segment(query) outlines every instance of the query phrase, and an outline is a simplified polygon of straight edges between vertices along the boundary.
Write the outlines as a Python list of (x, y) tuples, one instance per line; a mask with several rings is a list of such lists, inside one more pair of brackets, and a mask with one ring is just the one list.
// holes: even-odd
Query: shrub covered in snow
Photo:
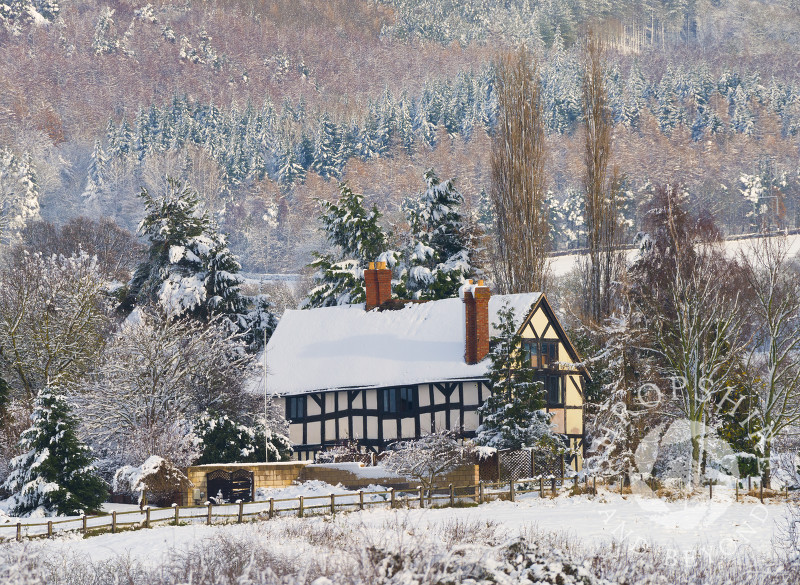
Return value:
[(250, 426), (236, 422), (226, 415), (212, 415), (204, 412), (200, 417), (195, 429), (200, 442), (201, 455), (196, 464), (261, 462), (268, 461), (286, 461), (292, 453), (291, 443), (285, 435), (267, 429), (265, 437), (264, 425)]
[(521, 537), (501, 547), (480, 550), (476, 547), (459, 547), (431, 555), (431, 550), (410, 554), (371, 546), (367, 552), (377, 571), (376, 585), (404, 585), (414, 583), (435, 583), (439, 585), (512, 585), (530, 583), (538, 585), (593, 585), (610, 584), (608, 580), (595, 578), (588, 563), (578, 564), (559, 551), (545, 550), (537, 543), (530, 543)]
[(475, 447), (471, 443), (458, 441), (456, 430), (444, 429), (433, 432), (415, 440), (400, 441), (391, 445), (389, 454), (383, 461), (383, 466), (390, 471), (399, 475), (415, 479), (428, 491), (446, 474), (471, 461)]
[(140, 467), (124, 466), (116, 472), (112, 486), (115, 492), (124, 493), (137, 497), (140, 504), (149, 503), (158, 506), (167, 506), (173, 503), (173, 497), (176, 492), (184, 492), (193, 485), (182, 471), (161, 457), (151, 455)]
[(53, 387), (47, 386), (39, 392), (31, 418), (34, 425), (22, 434), (21, 443), (26, 452), (12, 460), (10, 473), (4, 485), (12, 493), (10, 510), (13, 515), (74, 515), (98, 510), (107, 495), (106, 485), (96, 474), (88, 447), (79, 441), (76, 432), (77, 423), (65, 398)]

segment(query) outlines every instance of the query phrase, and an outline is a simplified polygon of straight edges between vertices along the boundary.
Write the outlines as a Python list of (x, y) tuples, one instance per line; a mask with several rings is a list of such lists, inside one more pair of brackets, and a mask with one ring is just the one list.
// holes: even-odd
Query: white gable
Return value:
[[(273, 394), (296, 394), (329, 389), (376, 387), (484, 377), (489, 360), (473, 365), (464, 362), (465, 340), (464, 304), (459, 298), (422, 303), (410, 303), (398, 311), (364, 311), (364, 304), (306, 310), (286, 310), (268, 344), (268, 389)], [(492, 296), (489, 303), (490, 335), (494, 335), (498, 311), (507, 302), (514, 310), (518, 328), (540, 293)], [(263, 389), (263, 380), (255, 388)]]

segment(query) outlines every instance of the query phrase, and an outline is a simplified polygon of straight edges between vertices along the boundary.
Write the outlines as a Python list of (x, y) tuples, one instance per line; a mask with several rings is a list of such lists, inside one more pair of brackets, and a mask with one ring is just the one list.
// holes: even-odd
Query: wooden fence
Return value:
[[(427, 491), (421, 486), (415, 489), (368, 491), (277, 499), (273, 498), (258, 502), (219, 504), (208, 502), (203, 506), (182, 507), (175, 504), (168, 508), (146, 508), (93, 516), (86, 516), (36, 523), (0, 524), (0, 541), (17, 539), (51, 537), (60, 532), (74, 531), (88, 536), (108, 532), (115, 533), (125, 529), (149, 528), (157, 524), (172, 524), (201, 523), (208, 524), (240, 523), (252, 519), (265, 520), (283, 516), (302, 517), (365, 509), (385, 504), (391, 508), (419, 508), (464, 505), (477, 505), (498, 499), (515, 500), (518, 495), (537, 492), (540, 497), (557, 495), (562, 488), (579, 489), (580, 483), (578, 475), (568, 477), (542, 476), (512, 480), (508, 482), (482, 482), (472, 485), (438, 488)], [(597, 494), (597, 479), (584, 476), (582, 493)], [(625, 485), (625, 477), (599, 479), (610, 486), (615, 481), (621, 494)], [(737, 483), (736, 497), (738, 502), (739, 492)]]

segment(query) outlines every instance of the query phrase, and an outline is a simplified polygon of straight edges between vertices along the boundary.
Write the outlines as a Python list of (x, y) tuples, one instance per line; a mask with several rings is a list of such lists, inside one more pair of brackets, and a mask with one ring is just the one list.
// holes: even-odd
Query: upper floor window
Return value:
[(530, 360), (532, 366), (538, 368), (546, 368), (558, 362), (558, 341), (539, 341), (532, 339), (523, 339), (522, 344), (522, 348)]
[(306, 396), (291, 396), (287, 398), (287, 419), (294, 420), (305, 418), (306, 412)]
[(388, 388), (383, 390), (383, 411), (389, 413), (400, 413), (409, 412), (415, 410), (418, 402), (417, 395), (417, 387), (401, 387), (399, 388)]

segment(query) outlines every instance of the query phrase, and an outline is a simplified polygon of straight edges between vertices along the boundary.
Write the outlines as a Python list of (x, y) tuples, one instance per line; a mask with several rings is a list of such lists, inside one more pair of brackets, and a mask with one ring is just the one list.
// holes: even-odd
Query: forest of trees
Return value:
[[(0, 85), (14, 89), (2, 98), (0, 129), (0, 239), (9, 243), (28, 218), (60, 222), (73, 215), (108, 216), (132, 231), (142, 217), (137, 198), (141, 186), (158, 191), (168, 174), (196, 187), (250, 271), (299, 272), (311, 251), (322, 247), (325, 239), (304, 221), (317, 198), (330, 199), (338, 180), (346, 180), (392, 223), (402, 222), (402, 202), (427, 167), (457, 178), (468, 207), (477, 213), (482, 192), (489, 193), (489, 145), (498, 120), (491, 38), (510, 44), (524, 40), (538, 57), (550, 159), (547, 181), (554, 249), (585, 246), (576, 200), (582, 106), (579, 36), (584, 25), (605, 18), (596, 28), (610, 48), (605, 76), (615, 127), (615, 161), (627, 200), (627, 244), (639, 230), (643, 193), (660, 180), (680, 181), (691, 195), (690, 207), (713, 214), (726, 234), (752, 232), (766, 210), (777, 227), (796, 227), (800, 212), (796, 137), (800, 128), (800, 88), (792, 36), (776, 25), (763, 34), (764, 15), (748, 2), (646, 4), (628, 11), (628, 3), (588, 4), (577, 2), (508, 3), (342, 2), (323, 12), (311, 3), (266, 2), (262, 5), (219, 1), (207, 6), (123, 3), (111, 11), (89, 0), (61, 5), (55, 2), (6, 3)], [(792, 4), (772, 3), (769, 9), (786, 24), (800, 18)], [(437, 26), (425, 28), (413, 22), (421, 14), (438, 14)], [(641, 24), (645, 40), (632, 49), (628, 38)], [(330, 47), (317, 50), (328, 38), (343, 57), (334, 61)], [(248, 38), (252, 51), (243, 51), (234, 38)], [(745, 53), (735, 40), (743, 35), (749, 39)], [(305, 35), (292, 22), (302, 14)], [(32, 18), (29, 3), (42, 18)]]
[[(682, 416), (695, 428), (712, 424), (738, 449), (740, 464), (770, 479), (770, 454), (800, 423), (796, 338), (800, 338), (797, 270), (780, 239), (737, 259), (723, 253), (724, 236), (800, 228), (800, 49), (800, 7), (793, 0), (607, 1), (292, 0), (183, 2), (0, 0), (0, 451), (0, 475), (9, 490), (35, 486), (15, 500), (18, 511), (75, 508), (67, 496), (48, 499), (36, 486), (73, 481), (52, 464), (32, 478), (28, 463), (46, 455), (41, 438), (57, 424), (68, 428), (63, 447), (88, 471), (87, 444), (104, 479), (157, 454), (177, 466), (224, 456), (285, 458), (288, 448), (280, 415), (259, 419), (244, 379), (285, 306), (320, 307), (362, 300), (361, 271), (373, 260), (385, 261), (394, 270), (394, 294), (420, 300), (454, 297), (465, 277), (484, 276), (503, 292), (548, 287), (595, 375), (589, 394), (591, 469), (611, 474), (624, 470), (648, 430)], [(303, 273), (296, 287), (271, 298), (248, 286), (242, 272)], [(680, 397), (653, 410), (635, 401), (637, 388), (678, 378), (686, 380)], [(589, 249), (576, 272), (548, 281), (545, 251)], [(694, 437), (673, 460), (689, 465), (688, 479), (698, 481), (706, 463), (703, 444)], [(525, 251), (534, 253), (521, 270), (511, 245), (535, 228)], [(530, 195), (519, 209), (510, 205), (521, 185)], [(633, 260), (618, 249), (636, 244)], [(709, 401), (704, 380), (715, 380)]]

